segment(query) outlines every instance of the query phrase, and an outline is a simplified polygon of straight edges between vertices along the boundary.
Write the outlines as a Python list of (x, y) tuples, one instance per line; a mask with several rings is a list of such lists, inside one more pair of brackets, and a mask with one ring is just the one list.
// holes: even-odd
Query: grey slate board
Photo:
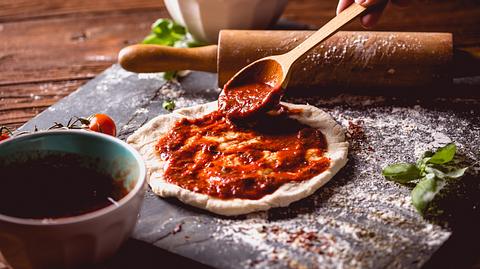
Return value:
[[(122, 257), (114, 258), (113, 264), (121, 264), (116, 260), (145, 259), (145, 256), (135, 254), (132, 248), (146, 249), (145, 245), (155, 246), (217, 268), (300, 268), (304, 266), (308, 268), (420, 268), (443, 244), (447, 242), (426, 266), (435, 267), (458, 256), (462, 258), (457, 265), (470, 261), (473, 253), (454, 251), (459, 244), (468, 244), (479, 238), (478, 233), (471, 233), (479, 223), (479, 183), (476, 169), (471, 169), (471, 176), (438, 202), (447, 206), (445, 212), (423, 218), (416, 213), (410, 203), (410, 188), (387, 181), (380, 175), (381, 167), (397, 161), (412, 161), (423, 151), (452, 141), (456, 142), (467, 163), (478, 162), (480, 148), (480, 103), (477, 99), (388, 97), (341, 94), (328, 97), (286, 97), (285, 101), (313, 104), (329, 112), (347, 131), (350, 144), (349, 161), (346, 167), (325, 186), (310, 197), (284, 208), (232, 218), (220, 217), (185, 205), (173, 199), (160, 199), (148, 190), (133, 237), (120, 252)], [(32, 130), (36, 126), (41, 129), (51, 126), (54, 121), (66, 123), (71, 116), (85, 116), (95, 113), (108, 113), (117, 123), (120, 138), (125, 139), (140, 126), (157, 115), (167, 113), (161, 107), (163, 100), (174, 99), (179, 108), (216, 100), (218, 92), (215, 74), (193, 72), (178, 83), (165, 82), (160, 74), (135, 74), (127, 72), (114, 65), (78, 90), (43, 112), (23, 126), (20, 130)], [(475, 89), (480, 85), (478, 77), (457, 81)], [(160, 256), (154, 263), (161, 266), (163, 260)], [(201, 266), (194, 263), (186, 263), (191, 267)], [(159, 255), (166, 255), (163, 250)]]

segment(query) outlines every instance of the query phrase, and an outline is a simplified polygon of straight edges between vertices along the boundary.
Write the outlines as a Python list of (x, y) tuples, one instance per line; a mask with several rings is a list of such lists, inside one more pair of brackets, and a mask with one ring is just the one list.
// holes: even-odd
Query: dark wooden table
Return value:
[[(115, 62), (119, 50), (126, 45), (139, 42), (148, 32), (150, 25), (156, 18), (168, 16), (162, 0), (89, 0), (75, 1), (53, 0), (1, 0), (0, 5), (0, 125), (17, 128), (37, 114), (74, 90)], [(380, 23), (374, 30), (409, 31), (445, 31), (454, 33), (455, 45), (480, 53), (480, 2), (472, 0), (455, 1), (431, 0), (417, 2), (405, 9), (388, 7)], [(289, 20), (319, 26), (323, 24), (334, 15), (336, 0), (290, 0), (283, 17)], [(345, 28), (352, 29), (362, 29), (356, 20)]]
[[(151, 23), (159, 17), (168, 17), (162, 0), (84, 0), (80, 1), (48, 0), (1, 0), (0, 5), (0, 124), (15, 129), (95, 76), (116, 61), (118, 51), (126, 45), (139, 42), (149, 31)], [(399, 31), (425, 31), (454, 32), (454, 45), (480, 55), (480, 2), (473, 0), (452, 1), (440, 0), (418, 1), (404, 9), (388, 7), (380, 23), (374, 30)], [(320, 27), (334, 15), (337, 0), (290, 0), (283, 17), (288, 20)], [(115, 268), (135, 265), (135, 261), (130, 258), (133, 252), (138, 260), (151, 261), (152, 267), (162, 263), (157, 260), (159, 252), (155, 252), (143, 243), (130, 241), (120, 252), (108, 267)], [(358, 20), (347, 25), (347, 30), (361, 30)], [(172, 256), (178, 266), (190, 266), (189, 262)]]

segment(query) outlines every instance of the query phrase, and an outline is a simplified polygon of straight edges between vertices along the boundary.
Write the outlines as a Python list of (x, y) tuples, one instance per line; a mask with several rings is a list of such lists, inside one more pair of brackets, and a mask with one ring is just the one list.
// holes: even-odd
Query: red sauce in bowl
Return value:
[(94, 211), (108, 206), (124, 197), (129, 192), (124, 188), (122, 180), (115, 180), (112, 176), (97, 169), (96, 162), (86, 157), (69, 153), (47, 153), (40, 156), (23, 156), (17, 160), (2, 160), (0, 166), (0, 214), (22, 218), (37, 219), (71, 217)]

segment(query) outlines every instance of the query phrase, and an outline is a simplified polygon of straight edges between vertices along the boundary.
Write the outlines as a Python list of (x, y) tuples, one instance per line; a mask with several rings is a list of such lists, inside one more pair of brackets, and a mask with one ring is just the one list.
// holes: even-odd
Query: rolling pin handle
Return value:
[(118, 60), (119, 64), (125, 69), (132, 72), (145, 73), (184, 70), (191, 70), (211, 72), (217, 72), (217, 46), (213, 45), (195, 48), (179, 48), (157, 45), (138, 44), (136, 45), (132, 45), (122, 49), (119, 53)]

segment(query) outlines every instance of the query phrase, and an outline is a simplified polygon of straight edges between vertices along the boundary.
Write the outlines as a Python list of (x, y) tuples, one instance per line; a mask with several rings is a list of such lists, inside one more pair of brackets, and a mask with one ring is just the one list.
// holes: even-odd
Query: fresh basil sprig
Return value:
[(412, 199), (412, 203), (419, 213), (424, 213), (430, 203), (446, 184), (447, 180), (461, 178), (469, 167), (458, 168), (453, 162), (456, 152), (457, 147), (453, 142), (447, 145), (438, 149), (434, 153), (429, 151), (425, 152), (416, 164), (408, 163), (399, 163), (390, 165), (384, 168), (382, 173), (387, 179), (404, 184), (409, 183), (417, 183), (411, 193)]
[(168, 19), (159, 19), (153, 23), (151, 27), (151, 33), (144, 39), (142, 43), (147, 44), (155, 44), (169, 46), (174, 46), (175, 43), (185, 38), (186, 34), (186, 29), (182, 26)]
[(388, 166), (383, 170), (382, 174), (386, 177), (394, 181), (402, 183), (407, 183), (413, 180), (413, 179), (417, 179), (420, 178), (420, 170), (415, 164), (405, 163), (396, 163), (398, 164), (393, 164)]
[[(153, 23), (151, 27), (151, 33), (141, 42), (144, 44), (154, 44), (175, 47), (197, 47), (205, 45), (204, 43), (194, 40), (192, 36), (188, 32), (186, 28), (181, 25), (176, 23), (170, 19), (160, 18)], [(164, 75), (164, 79), (170, 80), (176, 77), (177, 71), (167, 71)]]

